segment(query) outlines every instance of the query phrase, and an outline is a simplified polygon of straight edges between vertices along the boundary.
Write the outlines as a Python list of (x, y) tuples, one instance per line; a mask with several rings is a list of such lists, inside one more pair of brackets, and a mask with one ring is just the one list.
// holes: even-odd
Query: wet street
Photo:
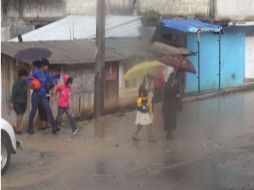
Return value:
[(140, 141), (134, 143), (131, 138), (135, 128), (134, 121), (136, 112), (122, 112), (103, 117), (96, 121), (78, 123), (81, 128), (80, 133), (71, 139), (71, 130), (65, 125), (57, 136), (52, 135), (50, 131), (38, 132), (31, 136), (24, 134), (19, 137), (23, 142), (23, 148), (18, 150), (17, 154), (12, 156), (10, 168), (2, 178), (2, 190), (53, 190), (57, 189), (66, 190), (77, 190), (81, 189), (94, 190), (130, 190), (157, 190), (254, 190), (254, 91), (194, 102), (186, 103), (182, 112), (179, 112), (177, 129), (174, 133), (174, 140), (166, 141), (159, 117), (155, 113), (156, 121), (152, 128), (156, 143), (148, 143), (146, 130), (142, 130), (140, 134)]

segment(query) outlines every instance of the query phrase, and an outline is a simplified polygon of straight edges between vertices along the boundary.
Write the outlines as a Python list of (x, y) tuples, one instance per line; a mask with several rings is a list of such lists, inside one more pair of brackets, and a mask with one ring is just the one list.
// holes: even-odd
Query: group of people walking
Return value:
[[(17, 114), (16, 124), (14, 129), (17, 134), (22, 134), (22, 120), (27, 107), (27, 96), (29, 88), (33, 90), (31, 97), (31, 110), (29, 116), (27, 132), (29, 134), (34, 134), (34, 120), (37, 110), (39, 110), (39, 116), (45, 123), (41, 130), (48, 128), (48, 124), (50, 124), (52, 129), (52, 133), (56, 134), (60, 129), (59, 125), (63, 115), (66, 114), (70, 126), (72, 130), (72, 134), (75, 135), (79, 130), (75, 123), (70, 111), (71, 86), (74, 80), (68, 75), (64, 75), (64, 84), (57, 86), (48, 71), (49, 63), (48, 59), (42, 59), (44, 60), (34, 62), (35, 69), (30, 76), (27, 71), (27, 70), (23, 68), (18, 71), (18, 79), (13, 86), (11, 96), (11, 106)], [(133, 140), (138, 140), (138, 135), (142, 128), (146, 125), (148, 136), (150, 141), (154, 141), (154, 140), (151, 130), (151, 125), (153, 122), (154, 112), (157, 112), (156, 104), (162, 100), (162, 108), (161, 113), (163, 117), (163, 127), (166, 132), (167, 139), (173, 139), (172, 132), (176, 129), (179, 92), (179, 82), (177, 79), (177, 71), (172, 71), (165, 83), (164, 78), (156, 78), (152, 76), (146, 75), (139, 89), (138, 98), (136, 102), (137, 106), (137, 113), (135, 122), (137, 128), (133, 136)], [(50, 97), (58, 93), (58, 114), (55, 120), (50, 105)]]
[[(138, 135), (142, 128), (146, 126), (147, 130), (149, 141), (153, 141), (155, 140), (151, 132), (151, 128), (154, 121), (154, 114), (159, 111), (162, 116), (163, 129), (166, 133), (166, 139), (173, 139), (172, 133), (176, 129), (177, 121), (177, 112), (179, 108), (180, 102), (180, 86), (178, 78), (179, 72), (178, 74), (174, 69), (167, 78), (166, 83), (164, 78), (160, 78), (147, 75), (144, 77), (143, 82), (139, 88), (138, 98), (136, 103), (137, 111), (135, 123), (138, 126), (133, 136), (133, 140), (138, 140)], [(160, 112), (157, 108), (157, 103), (162, 102), (162, 108)], [(155, 125), (159, 125), (156, 122)], [(158, 113), (155, 115), (158, 116)]]
[[(64, 84), (60, 86), (56, 86), (54, 81), (48, 72), (49, 62), (47, 59), (41, 59), (43, 60), (34, 62), (35, 69), (30, 76), (25, 68), (20, 69), (18, 73), (18, 79), (13, 86), (11, 96), (11, 106), (17, 114), (17, 118), (16, 125), (14, 129), (17, 134), (22, 134), (22, 119), (27, 107), (27, 96), (29, 88), (33, 90), (31, 97), (31, 110), (29, 116), (27, 132), (29, 134), (34, 134), (34, 118), (38, 109), (40, 118), (44, 120), (46, 124), (43, 129), (47, 128), (47, 123), (51, 124), (52, 132), (55, 135), (60, 129), (59, 125), (64, 112), (67, 117), (72, 130), (72, 134), (74, 135), (78, 133), (79, 129), (76, 125), (70, 112), (71, 87), (73, 80), (70, 76), (66, 75), (64, 77)], [(50, 90), (52, 95), (58, 93), (58, 114), (56, 119), (54, 119), (50, 105), (49, 101), (50, 95)]]

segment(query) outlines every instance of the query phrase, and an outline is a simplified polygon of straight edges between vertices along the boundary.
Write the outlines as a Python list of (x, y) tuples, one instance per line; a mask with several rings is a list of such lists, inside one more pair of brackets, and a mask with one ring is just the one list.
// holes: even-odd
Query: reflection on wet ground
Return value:
[(24, 149), (20, 150), (13, 158), (10, 170), (2, 179), (2, 189), (11, 189), (37, 190), (46, 189), (123, 189), (141, 189), (152, 190), (156, 189), (177, 190), (254, 190), (254, 118), (254, 92), (245, 93), (188, 103), (184, 105), (184, 110), (179, 112), (177, 129), (174, 133), (174, 140), (166, 142), (160, 121), (151, 127), (157, 143), (148, 143), (146, 130), (141, 130), (139, 142), (132, 142), (131, 137), (135, 129), (134, 123), (135, 112), (122, 113), (103, 117), (96, 121), (79, 123), (82, 131), (74, 138), (70, 138), (70, 129), (64, 126), (60, 134), (55, 137), (48, 131), (41, 133), (37, 133), (32, 137), (25, 134), (21, 137), (24, 142)]

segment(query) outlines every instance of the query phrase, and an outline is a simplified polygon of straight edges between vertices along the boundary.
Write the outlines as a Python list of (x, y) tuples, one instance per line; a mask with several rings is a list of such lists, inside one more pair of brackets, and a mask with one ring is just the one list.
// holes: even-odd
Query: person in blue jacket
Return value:
[(46, 96), (46, 83), (48, 82), (51, 84), (49, 85), (55, 86), (53, 79), (51, 77), (48, 72), (49, 61), (47, 59), (43, 59), (41, 62), (41, 67), (33, 71), (32, 76), (33, 77), (39, 80), (41, 84), (41, 87), (38, 89), (33, 91), (31, 99), (31, 104), (32, 106), (31, 111), (29, 115), (29, 120), (27, 132), (29, 134), (33, 134), (34, 132), (33, 127), (33, 123), (34, 119), (38, 106), (39, 102), (43, 106), (47, 114), (47, 117), (51, 125), (52, 129), (52, 133), (55, 134), (61, 129), (59, 128), (58, 128), (57, 124), (53, 117), (52, 111), (50, 107), (49, 103)]

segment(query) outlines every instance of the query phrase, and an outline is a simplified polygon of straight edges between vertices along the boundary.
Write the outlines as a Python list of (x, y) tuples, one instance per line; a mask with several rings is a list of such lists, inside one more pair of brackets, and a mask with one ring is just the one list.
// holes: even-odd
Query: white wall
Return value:
[(254, 21), (254, 1), (252, 0), (217, 0), (216, 5), (216, 19), (219, 20), (223, 19), (238, 20), (245, 20), (245, 19)]
[(246, 58), (245, 65), (245, 78), (252, 79), (254, 78), (254, 35), (250, 36), (247, 36), (246, 39), (245, 56)]

